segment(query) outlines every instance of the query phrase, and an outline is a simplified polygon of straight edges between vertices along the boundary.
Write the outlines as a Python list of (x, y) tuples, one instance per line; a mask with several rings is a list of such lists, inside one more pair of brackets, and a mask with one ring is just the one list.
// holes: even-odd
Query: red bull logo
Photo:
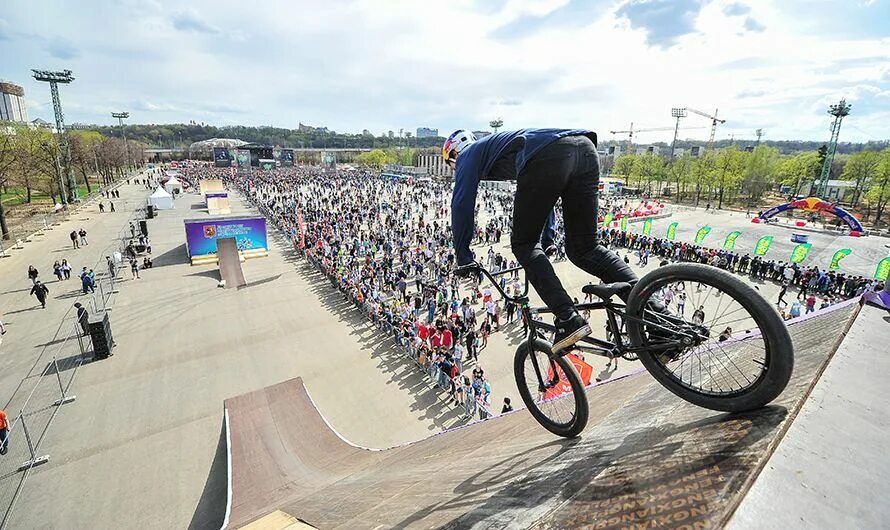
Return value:
[(833, 211), (834, 208), (832, 204), (816, 197), (810, 197), (793, 201), (788, 204), (788, 209), (801, 209), (807, 211)]

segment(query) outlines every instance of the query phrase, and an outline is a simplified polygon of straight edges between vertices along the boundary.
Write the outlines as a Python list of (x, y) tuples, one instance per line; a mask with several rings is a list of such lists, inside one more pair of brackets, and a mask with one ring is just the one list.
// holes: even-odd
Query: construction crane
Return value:
[(712, 149), (715, 137), (716, 129), (718, 123), (722, 124), (726, 122), (726, 120), (717, 118), (717, 114), (719, 109), (715, 109), (713, 115), (691, 108), (687, 107), (686, 110), (707, 118), (711, 120), (711, 130), (709, 140), (705, 151), (709, 151)]
[[(650, 132), (669, 131), (675, 130), (675, 127), (662, 127), (638, 129), (634, 129), (632, 121), (628, 130), (610, 131), (611, 134), (628, 134), (627, 147), (627, 153), (632, 154), (633, 138), (634, 133)], [(699, 129), (706, 128), (701, 126), (694, 127), (680, 127), (679, 130)]]

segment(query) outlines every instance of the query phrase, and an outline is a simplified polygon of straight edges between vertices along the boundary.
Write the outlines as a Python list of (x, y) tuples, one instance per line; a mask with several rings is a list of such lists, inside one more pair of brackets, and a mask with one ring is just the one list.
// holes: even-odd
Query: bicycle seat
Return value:
[(591, 284), (585, 285), (582, 289), (583, 294), (590, 294), (598, 297), (603, 300), (608, 300), (613, 296), (628, 291), (632, 288), (632, 284), (625, 282), (614, 282), (616, 283), (600, 284)]

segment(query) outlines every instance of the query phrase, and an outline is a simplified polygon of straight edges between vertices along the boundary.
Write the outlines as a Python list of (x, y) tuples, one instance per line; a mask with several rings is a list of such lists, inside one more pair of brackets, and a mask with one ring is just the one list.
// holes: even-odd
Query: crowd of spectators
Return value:
[[(351, 169), (339, 170), (317, 167), (297, 167), (238, 174), (227, 168), (198, 166), (182, 168), (181, 178), (192, 185), (205, 178), (221, 178), (255, 204), (307, 260), (354, 309), (411, 360), (440, 389), (446, 402), (463, 409), (464, 417), (491, 415), (492, 388), (480, 363), (490, 335), (515, 322), (516, 308), (493, 297), (491, 288), (476, 279), (464, 293), (453, 272), (455, 261), (450, 232), (450, 183), (428, 180), (390, 179)], [(785, 291), (792, 286), (811, 312), (816, 306), (815, 293), (822, 297), (822, 308), (836, 300), (859, 295), (874, 283), (863, 277), (687, 243), (604, 227), (599, 230), (600, 241), (617, 252), (623, 249), (625, 262), (633, 255), (639, 266), (647, 266), (650, 258), (662, 265), (674, 261), (689, 261), (707, 264), (760, 281), (773, 281), (783, 284), (777, 303), (785, 317), (800, 315), (800, 304), (795, 299), (786, 315)], [(509, 234), (512, 203), (511, 188), (482, 186), (477, 201), (477, 227), (473, 244), (489, 246), (476, 256), (491, 272), (516, 267), (516, 263), (494, 249)], [(647, 201), (602, 200), (599, 217), (611, 214), (614, 219), (652, 210)], [(500, 277), (501, 287), (509, 293), (521, 289), (518, 273)], [(564, 258), (562, 227), (557, 220), (554, 242), (555, 258)]]

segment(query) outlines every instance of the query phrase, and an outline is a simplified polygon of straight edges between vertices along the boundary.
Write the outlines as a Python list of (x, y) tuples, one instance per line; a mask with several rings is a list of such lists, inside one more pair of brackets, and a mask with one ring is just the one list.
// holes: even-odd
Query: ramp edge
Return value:
[[(719, 525), (722, 529), (730, 522), (741, 504), (745, 500), (753, 485), (772, 458), (778, 446), (784, 438), (806, 403), (845, 339), (853, 324), (861, 312), (865, 299), (861, 297), (849, 300), (831, 307), (833, 310), (852, 305), (856, 302), (858, 306), (849, 317), (845, 326), (832, 346), (828, 355), (813, 377), (797, 404), (791, 411), (776, 435), (767, 445), (765, 455), (739, 489), (742, 493), (735, 498), (719, 521)], [(818, 312), (820, 317), (829, 312), (827, 307), (823, 312)], [(802, 322), (807, 317), (799, 317), (794, 323)], [(806, 316), (812, 317), (815, 313)]]

